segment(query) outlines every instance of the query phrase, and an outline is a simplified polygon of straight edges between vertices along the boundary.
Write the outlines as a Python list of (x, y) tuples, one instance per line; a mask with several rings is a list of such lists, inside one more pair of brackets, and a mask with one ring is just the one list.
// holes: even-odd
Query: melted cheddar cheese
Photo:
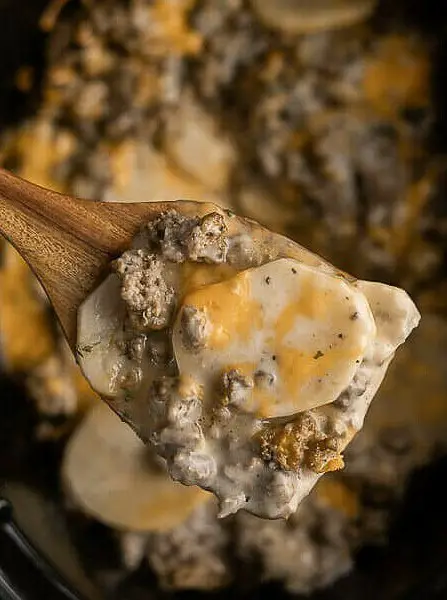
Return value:
[(253, 380), (258, 372), (268, 372), (273, 384), (268, 388), (253, 385), (245, 409), (263, 417), (281, 416), (330, 402), (346, 387), (363, 357), (366, 347), (375, 334), (375, 326), (363, 294), (357, 294), (340, 278), (322, 273), (292, 260), (282, 259), (258, 268), (246, 270), (217, 284), (205, 285), (185, 295), (179, 310), (181, 316), (182, 307), (191, 307), (205, 315), (208, 325), (205, 347), (198, 354), (191, 354), (182, 344), (180, 317), (174, 329), (173, 341), (180, 372), (193, 372), (200, 365), (200, 383), (206, 386), (212, 376), (235, 369)]

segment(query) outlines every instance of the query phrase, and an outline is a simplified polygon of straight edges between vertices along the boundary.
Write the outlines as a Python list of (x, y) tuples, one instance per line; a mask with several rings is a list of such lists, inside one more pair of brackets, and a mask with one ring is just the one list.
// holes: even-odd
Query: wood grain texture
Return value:
[(27, 262), (43, 286), (54, 308), (71, 348), (76, 348), (77, 309), (104, 273), (109, 262), (123, 251), (129, 244), (131, 239), (145, 221), (149, 221), (168, 207), (169, 203), (141, 203), (135, 204), (103, 203), (78, 199), (48, 190), (19, 178), (0, 168), (0, 231), (14, 246)]

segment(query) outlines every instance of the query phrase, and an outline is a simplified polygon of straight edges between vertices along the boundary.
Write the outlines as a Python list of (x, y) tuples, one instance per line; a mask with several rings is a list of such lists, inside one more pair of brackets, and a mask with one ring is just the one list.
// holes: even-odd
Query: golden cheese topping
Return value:
[(218, 283), (235, 275), (237, 272), (235, 268), (227, 264), (214, 264), (185, 262), (181, 266), (181, 290), (183, 294), (195, 291), (211, 284)]
[(226, 349), (235, 337), (248, 343), (253, 335), (263, 327), (262, 305), (251, 297), (251, 281), (249, 272), (242, 272), (227, 281), (210, 286), (205, 286), (186, 296), (184, 300), (184, 304), (205, 312), (207, 319), (211, 325), (207, 343), (211, 349)]
[[(55, 343), (47, 317), (45, 305), (40, 301), (36, 284), (32, 277), (28, 266), (11, 245), (5, 244), (3, 257), (4, 263), (0, 271), (0, 329), (2, 333), (2, 351), (8, 367), (12, 370), (25, 372), (38, 366), (55, 353)], [(23, 335), (23, 325), (25, 321), (27, 325), (27, 335)], [(33, 342), (29, 343), (31, 337)]]
[(427, 105), (429, 100), (430, 76), (430, 60), (424, 47), (418, 42), (406, 36), (395, 35), (386, 37), (378, 41), (378, 47), (367, 63), (363, 84), (365, 97), (371, 106), (380, 114), (388, 118), (394, 118), (404, 106), (409, 106), (415, 107)]
[[(261, 417), (272, 417), (288, 415), (333, 401), (346, 388), (363, 358), (368, 345), (375, 335), (375, 323), (365, 297), (342, 279), (290, 259), (281, 259), (256, 268), (246, 270), (222, 282), (202, 287), (186, 295), (179, 309), (173, 335), (173, 345), (180, 373), (193, 373), (206, 388), (218, 375), (235, 369), (254, 382), (244, 409)], [(204, 346), (195, 352), (191, 352), (184, 340), (182, 314), (185, 309), (203, 315), (206, 321)]]

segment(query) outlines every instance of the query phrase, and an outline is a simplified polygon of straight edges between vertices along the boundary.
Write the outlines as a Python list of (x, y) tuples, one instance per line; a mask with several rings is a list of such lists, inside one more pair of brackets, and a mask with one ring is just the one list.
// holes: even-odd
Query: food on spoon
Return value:
[(267, 518), (289, 517), (323, 474), (343, 467), (343, 450), (362, 425), (365, 414), (396, 349), (418, 323), (420, 315), (405, 291), (382, 284), (355, 280), (293, 242), (213, 205), (177, 201), (171, 209), (143, 227), (130, 248), (113, 263), (113, 273), (82, 303), (78, 319), (78, 359), (89, 382), (156, 452), (167, 461), (168, 472), (178, 481), (211, 491), (220, 499), (220, 516), (244, 509)]

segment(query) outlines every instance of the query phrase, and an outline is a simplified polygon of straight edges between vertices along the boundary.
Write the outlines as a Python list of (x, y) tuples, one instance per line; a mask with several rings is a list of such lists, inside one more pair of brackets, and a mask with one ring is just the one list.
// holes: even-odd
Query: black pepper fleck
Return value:
[(318, 350), (314, 356), (313, 357), (314, 359), (318, 359), (323, 356), (324, 356), (324, 353), (319, 350)]
[(344, 337), (343, 333), (339, 333), (338, 336), (339, 339), (344, 339)]
[(276, 355), (272, 355), (272, 360), (275, 361), (276, 361)]
[(92, 352), (93, 348), (100, 344), (100, 341), (98, 341), (91, 344), (83, 346), (78, 348), (78, 352), (81, 353), (85, 352), (88, 353)]
[(357, 311), (353, 313), (350, 316), (350, 320), (357, 320), (359, 315)]
[(271, 280), (270, 276), (267, 276), (265, 279), (266, 284), (269, 285)]
[(293, 274), (296, 274), (297, 272), (298, 271), (294, 268), (291, 269)]

